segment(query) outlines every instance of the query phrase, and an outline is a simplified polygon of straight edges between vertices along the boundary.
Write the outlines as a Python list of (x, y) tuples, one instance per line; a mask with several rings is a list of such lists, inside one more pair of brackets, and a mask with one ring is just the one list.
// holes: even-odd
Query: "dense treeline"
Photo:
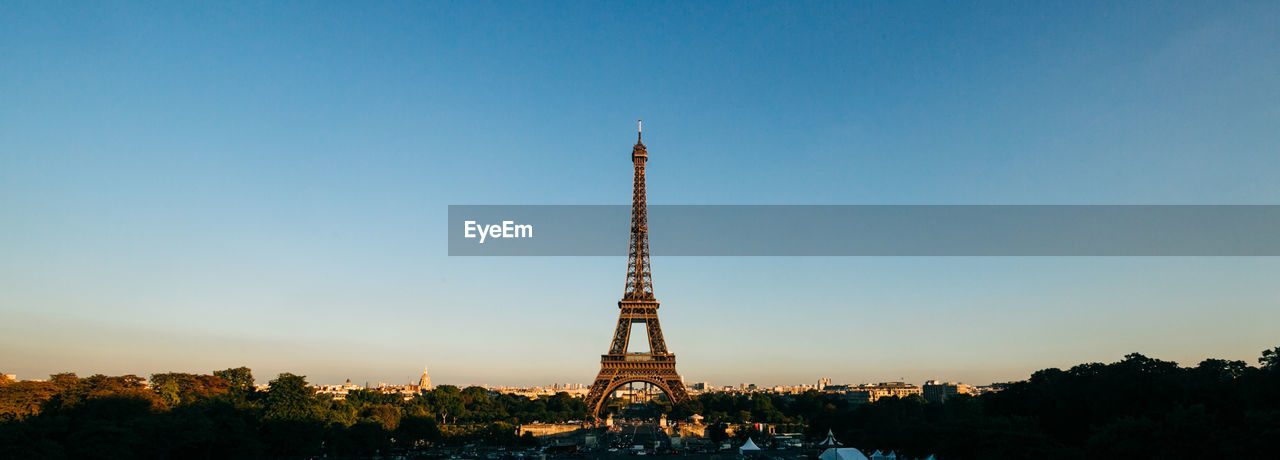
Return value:
[[(1067, 370), (1045, 369), (1001, 392), (975, 397), (952, 397), (944, 404), (929, 404), (919, 397), (882, 399), (872, 404), (849, 403), (838, 395), (813, 391), (794, 396), (705, 394), (690, 403), (675, 406), (673, 413), (702, 413), (717, 427), (745, 421), (806, 425), (811, 438), (821, 438), (829, 427), (843, 443), (865, 449), (895, 450), (915, 458), (935, 454), (943, 458), (1280, 458), (1280, 348), (1264, 351), (1258, 368), (1244, 362), (1210, 359), (1190, 368), (1132, 353), (1114, 364), (1082, 364)], [(757, 441), (768, 436), (748, 431)]]
[(255, 391), (251, 370), (239, 367), (204, 375), (173, 373), (152, 375), (150, 389), (136, 376), (111, 377), (99, 375), (81, 379), (73, 374), (58, 374), (43, 382), (6, 382), (0, 385), (0, 457), (61, 458), (115, 458), (138, 457), (198, 458), (330, 456), (360, 456), (430, 444), (477, 442), (502, 445), (530, 444), (533, 439), (516, 437), (516, 425), (538, 421), (555, 422), (584, 419), (587, 410), (582, 400), (563, 393), (535, 399), (506, 394), (493, 394), (482, 388), (443, 385), (405, 402), (399, 394), (385, 394), (370, 390), (351, 391), (343, 401), (316, 394), (303, 377), (285, 373), (270, 381), (268, 392)]
[[(699, 412), (712, 425), (711, 438), (721, 439), (728, 424), (763, 422), (804, 430), (817, 439), (830, 427), (845, 444), (865, 449), (895, 450), (910, 457), (937, 454), (939, 458), (1163, 458), (1216, 457), (1280, 458), (1280, 348), (1264, 351), (1258, 368), (1241, 361), (1207, 360), (1189, 369), (1134, 353), (1112, 364), (1083, 364), (1067, 370), (1045, 369), (1001, 392), (976, 397), (956, 396), (941, 404), (931, 404), (918, 397), (882, 399), (870, 404), (851, 402), (841, 396), (813, 391), (793, 396), (705, 394), (689, 402), (661, 407), (677, 420)], [(56, 374), (47, 382), (0, 382), (0, 457), (181, 458), (359, 456), (429, 444), (531, 444), (533, 439), (516, 437), (515, 424), (580, 420), (587, 416), (583, 400), (563, 394), (535, 399), (444, 385), (408, 400), (374, 391), (353, 391), (343, 401), (316, 394), (301, 376), (283, 373), (269, 383), (269, 391), (255, 391), (249, 368), (238, 368), (202, 375), (174, 373), (152, 375), (150, 388), (135, 376), (79, 378), (73, 374)], [(767, 435), (739, 428), (736, 434), (767, 442)]]

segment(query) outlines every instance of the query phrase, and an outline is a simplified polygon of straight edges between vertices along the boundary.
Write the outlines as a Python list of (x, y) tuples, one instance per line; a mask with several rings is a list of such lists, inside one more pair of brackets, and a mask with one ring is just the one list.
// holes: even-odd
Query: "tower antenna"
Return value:
[(638, 128), (638, 140), (639, 142), (642, 136), (642, 120), (638, 118), (637, 122)]

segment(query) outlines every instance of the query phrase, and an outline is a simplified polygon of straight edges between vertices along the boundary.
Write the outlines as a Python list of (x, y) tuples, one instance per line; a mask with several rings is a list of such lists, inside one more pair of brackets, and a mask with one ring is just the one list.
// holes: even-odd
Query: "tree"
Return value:
[(441, 418), (441, 423), (447, 424), (450, 418), (456, 419), (463, 415), (465, 410), (464, 401), (461, 395), (461, 391), (455, 386), (449, 385), (441, 385), (430, 391), (424, 393), (424, 397), (435, 411)]
[(304, 421), (321, 419), (321, 409), (315, 397), (315, 389), (308, 386), (304, 376), (299, 376), (288, 373), (282, 373), (275, 379), (270, 381), (267, 395), (264, 402), (264, 420), (281, 420)]
[(260, 433), (260, 438), (265, 445), (267, 454), (273, 457), (310, 457), (320, 454), (326, 433), (324, 425), (317, 421), (309, 420), (286, 420), (276, 419), (264, 421)]
[[(327, 406), (324, 411), (326, 424), (335, 424), (347, 427), (355, 424), (358, 420), (358, 410), (357, 406), (346, 400), (330, 399), (329, 400), (320, 402), (322, 406)], [(318, 399), (325, 399), (325, 396), (317, 396)]]
[(727, 425), (723, 423), (718, 423), (708, 427), (706, 430), (708, 438), (717, 444), (729, 438), (726, 431)]
[(347, 392), (345, 400), (359, 407), (368, 404), (397, 404), (404, 400), (401, 395), (397, 393), (384, 393), (376, 390), (358, 389)]
[(487, 390), (481, 387), (471, 386), (462, 390), (460, 393), (467, 411), (472, 412), (485, 413), (490, 412), (490, 399)]
[(401, 414), (398, 404), (368, 404), (361, 409), (359, 415), (361, 419), (378, 423), (387, 431), (393, 430), (400, 424)]
[(1245, 361), (1235, 360), (1205, 359), (1194, 369), (1194, 373), (1206, 379), (1215, 380), (1230, 380), (1241, 377), (1250, 369)]
[(1275, 347), (1275, 348), (1263, 351), (1259, 360), (1262, 369), (1269, 370), (1280, 370), (1280, 347)]
[(155, 381), (155, 377), (153, 374), (153, 387), (162, 400), (170, 407), (178, 405), (181, 401), (180, 390), (176, 380), (169, 380)]
[(389, 433), (379, 423), (367, 421), (360, 421), (350, 427), (332, 427), (326, 436), (327, 453), (339, 458), (361, 457), (381, 452), (391, 447)]
[(397, 442), (407, 447), (416, 446), (438, 440), (441, 434), (438, 426), (433, 418), (428, 416), (409, 416), (400, 420), (399, 427), (395, 430)]
[(696, 399), (690, 399), (674, 405), (670, 414), (668, 415), (675, 420), (682, 420), (692, 416), (692, 415), (701, 413), (703, 409), (702, 404)]
[(21, 420), (27, 417), (37, 415), (45, 403), (56, 395), (58, 390), (52, 382), (23, 381), (0, 386), (0, 422)]
[[(1262, 352), (1264, 371), (1240, 361), (1208, 359), (1191, 368), (1134, 354), (1114, 363), (1085, 363), (1066, 370), (1047, 369), (997, 392), (947, 398), (946, 403), (927, 403), (921, 397), (884, 398), (872, 403), (852, 402), (843, 395), (809, 391), (799, 395), (739, 395), (710, 392), (673, 408), (672, 412), (697, 410), (707, 416), (707, 435), (716, 442), (726, 439), (725, 422), (790, 420), (816, 441), (830, 428), (842, 442), (861, 448), (895, 450), (905, 457), (978, 458), (1190, 457), (1280, 458), (1274, 434), (1280, 432), (1280, 372), (1276, 372), (1280, 354), (1280, 348)], [(219, 376), (172, 373), (153, 375), (150, 389), (137, 376), (122, 376), (55, 374), (47, 381), (0, 384), (0, 457), (56, 458), (81, 457), (209, 458), (326, 457), (366, 458), (386, 453), (392, 442), (404, 449), (440, 442), (515, 445), (532, 441), (517, 434), (516, 424), (535, 420), (562, 421), (586, 412), (582, 399), (562, 394), (538, 398), (443, 386), (406, 402), (396, 395), (353, 391), (345, 401), (317, 395), (302, 376), (282, 374), (255, 398), (229, 398), (222, 395), (231, 385)], [(768, 438), (743, 426), (736, 433), (765, 444)], [(442, 427), (441, 419), (465, 424)], [(654, 404), (646, 408), (655, 417)]]
[(433, 418), (435, 417), (431, 403), (426, 397), (420, 396), (408, 401), (402, 408), (403, 413), (405, 417), (420, 417)]
[(249, 392), (253, 391), (255, 381), (250, 368), (242, 366), (238, 368), (231, 368), (219, 371), (214, 371), (213, 375), (222, 379), (229, 383), (232, 389), (238, 390), (244, 392)]
[(171, 406), (207, 398), (229, 392), (230, 384), (224, 379), (210, 375), (201, 375), (185, 373), (165, 373), (163, 374), (153, 374), (151, 378), (151, 384), (165, 403)]

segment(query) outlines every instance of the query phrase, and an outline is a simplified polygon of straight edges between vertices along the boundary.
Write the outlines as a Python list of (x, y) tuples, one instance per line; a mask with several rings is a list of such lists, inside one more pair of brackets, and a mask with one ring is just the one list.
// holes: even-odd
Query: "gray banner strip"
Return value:
[[(654, 256), (1270, 256), (1280, 255), (1280, 206), (1270, 205), (797, 205), (653, 205), (648, 209), (651, 251)], [(627, 251), (631, 209), (624, 205), (449, 205), (449, 256), (623, 256)]]

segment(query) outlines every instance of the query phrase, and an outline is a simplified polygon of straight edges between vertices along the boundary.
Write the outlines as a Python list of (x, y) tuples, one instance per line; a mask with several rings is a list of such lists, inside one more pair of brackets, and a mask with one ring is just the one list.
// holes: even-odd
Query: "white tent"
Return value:
[(868, 460), (868, 458), (856, 448), (829, 448), (822, 452), (819, 457), (820, 460)]
[(746, 452), (757, 452), (761, 450), (753, 441), (750, 437), (738, 450), (740, 455)]
[(826, 438), (822, 441), (817, 444), (818, 446), (823, 447), (838, 447), (844, 445), (835, 439), (833, 433), (831, 429), (829, 429)]

